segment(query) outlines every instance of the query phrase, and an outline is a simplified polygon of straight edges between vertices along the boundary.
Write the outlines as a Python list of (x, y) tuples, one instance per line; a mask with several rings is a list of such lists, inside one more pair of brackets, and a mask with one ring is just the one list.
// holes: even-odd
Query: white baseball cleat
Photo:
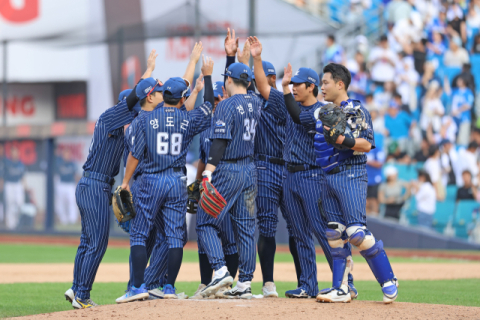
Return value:
[(383, 301), (385, 304), (389, 304), (396, 300), (396, 299), (398, 295), (398, 291), (397, 286), (398, 288), (398, 283), (395, 278), (395, 280), (385, 283), (382, 287), (383, 297)]
[(226, 286), (221, 288), (214, 294), (216, 295), (214, 295), (216, 299), (221, 299), (225, 298), (224, 293), (229, 290), (231, 290), (231, 286)]
[(204, 296), (199, 293), (207, 286), (204, 284), (200, 284), (198, 287), (197, 291), (193, 294), (195, 295), (189, 297), (189, 299), (204, 299)]
[(275, 286), (274, 282), (266, 282), (262, 289), (264, 298), (278, 298), (278, 294), (276, 290), (276, 286)]
[(351, 296), (349, 290), (348, 292), (348, 288), (346, 292), (344, 290), (335, 288), (327, 288), (329, 289), (324, 289), (320, 291), (316, 298), (317, 303), (318, 302), (333, 303), (347, 303), (351, 302)]
[(223, 276), (215, 277), (214, 275), (213, 281), (200, 291), (200, 294), (205, 298), (215, 294), (220, 288), (227, 286), (231, 286), (233, 283), (233, 279), (228, 272), (227, 270)]
[(75, 297), (75, 293), (71, 288), (67, 290), (64, 295), (67, 301), (70, 301), (68, 302), (72, 303)]

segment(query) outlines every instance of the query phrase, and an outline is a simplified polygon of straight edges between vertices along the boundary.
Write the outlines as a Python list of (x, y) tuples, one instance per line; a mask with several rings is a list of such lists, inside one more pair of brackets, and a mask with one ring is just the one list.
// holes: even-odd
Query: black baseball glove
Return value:
[[(321, 108), (318, 117), (323, 125), (323, 132), (326, 142), (330, 144), (339, 149), (343, 149), (343, 146), (337, 144), (336, 142), (339, 136), (344, 134), (346, 129), (347, 124), (347, 120), (346, 113), (342, 109), (342, 108), (332, 103), (329, 103)], [(325, 126), (330, 128), (327, 130)]]
[(187, 207), (187, 212), (192, 214), (196, 214), (198, 209), (198, 203), (200, 199), (200, 185), (202, 181), (200, 180), (196, 180), (196, 181), (188, 186), (187, 187), (188, 198)]

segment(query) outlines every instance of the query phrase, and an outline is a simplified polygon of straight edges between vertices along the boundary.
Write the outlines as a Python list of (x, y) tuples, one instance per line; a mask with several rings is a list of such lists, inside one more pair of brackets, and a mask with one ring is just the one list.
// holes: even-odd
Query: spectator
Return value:
[(24, 184), (25, 186), (24, 176), (26, 169), (25, 165), (20, 160), (20, 156), (19, 149), (14, 145), (10, 148), (11, 158), (5, 160), (5, 188), (6, 210), (6, 227), (10, 230), (14, 230), (18, 224), (20, 216), (20, 209), (25, 202), (25, 193)]
[(480, 14), (475, 8), (475, 3), (472, 1), (471, 0), (469, 7), (468, 13), (466, 18), (466, 22), (467, 28), (480, 28)]
[(473, 54), (477, 54), (480, 53), (480, 33), (476, 35), (475, 35), (473, 44), (472, 48), (472, 52)]
[(428, 53), (428, 54), (431, 58), (432, 56), (441, 57), (443, 56), (447, 49), (444, 42), (443, 37), (441, 33), (436, 31), (433, 31), (432, 36), (432, 41), (427, 43)]
[(392, 162), (402, 164), (409, 164), (411, 159), (407, 152), (401, 150), (397, 141), (392, 141), (388, 146), (388, 154), (386, 163), (387, 162)]
[(427, 39), (421, 39), (421, 41), (414, 43), (413, 55), (415, 72), (416, 71), (419, 75), (422, 75), (424, 71), (424, 65), (426, 61), (427, 55)]
[(356, 51), (354, 58), (355, 59), (349, 59), (347, 62), (346, 66), (349, 71), (350, 71), (352, 78), (353, 78), (356, 73), (360, 70), (360, 66), (364, 63), (365, 63), (365, 59), (363, 54), (359, 51)]
[(393, 0), (387, 5), (386, 9), (388, 18), (388, 22), (392, 23), (396, 23), (398, 21), (402, 19), (405, 19), (409, 17), (412, 10), (412, 7), (407, 1), (403, 0)]
[(455, 122), (451, 116), (446, 115), (442, 119), (442, 126), (439, 134), (434, 134), (432, 139), (432, 142), (439, 143), (443, 140), (446, 139), (450, 141), (451, 143), (455, 143), (457, 134), (458, 128)]
[(419, 42), (422, 34), (422, 30), (423, 26), (422, 19), (419, 13), (413, 10), (408, 17), (400, 20), (396, 22), (392, 30), (392, 33), (400, 45), (404, 48), (412, 42)]
[(344, 57), (343, 48), (335, 42), (335, 37), (331, 34), (327, 36), (327, 47), (324, 53), (323, 60), (324, 65), (326, 65), (333, 62), (339, 64), (343, 63), (344, 59)]
[(378, 46), (374, 47), (371, 52), (369, 57), (369, 61), (371, 73), (372, 80), (378, 85), (383, 85), (387, 81), (393, 81), (395, 77), (395, 67), (397, 63), (397, 57), (395, 53), (389, 47), (387, 36), (384, 35), (380, 38)]
[(444, 7), (440, 5), (438, 16), (433, 18), (426, 26), (425, 29), (430, 39), (431, 39), (433, 31), (434, 32), (438, 32), (442, 34), (446, 34), (447, 24), (446, 11)]
[(406, 146), (409, 142), (409, 135), (410, 129), (412, 125), (412, 120), (410, 116), (406, 112), (402, 111), (397, 107), (390, 107), (387, 114), (385, 116), (385, 122), (386, 132), (390, 140), (397, 141), (402, 152), (408, 148)]
[[(382, 144), (378, 143), (376, 148), (371, 150), (367, 155), (367, 159), (366, 168), (368, 177), (367, 200), (366, 204), (367, 210), (367, 214), (372, 215), (377, 215), (379, 211), (378, 194), (378, 189), (382, 181), (382, 167), (385, 161), (385, 155)], [(375, 136), (375, 140), (379, 143), (379, 135), (376, 131)]]
[(467, 64), (463, 64), (461, 73), (454, 77), (452, 81), (451, 87), (453, 88), (457, 88), (457, 81), (461, 76), (465, 82), (466, 87), (468, 87), (473, 93), (476, 90), (475, 81), (474, 77), (471, 71), (471, 64), (469, 63), (465, 63)]
[(456, 3), (452, 3), (454, 4), (450, 4), (447, 10), (447, 20), (448, 22), (447, 31), (452, 35), (460, 36), (463, 43), (466, 43), (466, 26), (464, 14), (462, 8)]
[(474, 97), (472, 92), (468, 87), (467, 89), (465, 81), (461, 76), (457, 80), (457, 88), (453, 90), (452, 95), (451, 114), (455, 121), (458, 127), (458, 131), (457, 142), (460, 145), (466, 145), (469, 141), (471, 121), (471, 113), (470, 109), (473, 107)]
[(430, 147), (428, 140), (425, 138), (423, 138), (421, 144), (420, 148), (415, 154), (412, 160), (415, 162), (424, 162), (428, 159), (429, 155), (429, 145)]
[(380, 134), (385, 135), (385, 123), (383, 115), (382, 117), (378, 109), (372, 109), (369, 111), (371, 116), (372, 121), (372, 125), (375, 133), (379, 133)]
[(409, 106), (409, 111), (413, 111), (416, 110), (416, 93), (415, 88), (419, 80), (419, 76), (414, 67), (414, 61), (412, 57), (406, 55), (404, 52), (400, 53), (401, 58), (400, 58), (396, 68), (396, 76), (395, 76), (397, 91), (401, 96), (402, 101), (402, 105), (406, 105)]
[(479, 145), (475, 142), (471, 142), (468, 146), (467, 150), (460, 151), (459, 154), (458, 159), (462, 159), (458, 161), (456, 176), (456, 181), (458, 188), (464, 185), (463, 179), (462, 175), (463, 171), (469, 171), (472, 176), (472, 182), (474, 186), (478, 187), (478, 176), (479, 172), (478, 161), (476, 153)]
[(379, 111), (380, 109), (380, 107), (375, 101), (372, 94), (370, 93), (369, 92), (366, 96), (365, 100), (365, 104), (364, 105), (366, 109), (370, 112), (373, 110), (375, 110)]
[(368, 77), (366, 71), (366, 65), (365, 63), (361, 63), (358, 72), (353, 75), (352, 76), (351, 82), (349, 88), (349, 92), (350, 92), (349, 96), (351, 99), (355, 99), (361, 101), (363, 104), (365, 101), (365, 97), (367, 89), (368, 81)]
[(424, 227), (431, 228), (433, 221), (433, 215), (436, 210), (436, 192), (431, 182), (429, 174), (423, 170), (420, 170), (418, 176), (418, 182), (412, 185), (412, 193), (415, 194), (416, 203), (416, 207), (418, 215), (418, 224)]
[(476, 200), (476, 192), (475, 188), (472, 183), (472, 175), (469, 170), (464, 170), (462, 173), (462, 178), (464, 182), (464, 185), (457, 190), (456, 201), (465, 200)]
[(385, 110), (390, 106), (390, 103), (393, 98), (394, 93), (396, 92), (396, 88), (394, 82), (390, 81), (388, 81), (384, 83), (384, 89), (380, 90), (375, 93), (374, 92), (374, 97), (375, 103), (379, 106), (380, 110), (384, 111)]
[(385, 205), (385, 217), (389, 217), (398, 220), (400, 215), (400, 211), (406, 200), (410, 196), (409, 189), (407, 183), (398, 179), (398, 171), (394, 166), (389, 166), (385, 168), (386, 183), (382, 183), (379, 189), (379, 202)]
[(424, 167), (430, 178), (431, 182), (435, 188), (438, 201), (443, 201), (445, 197), (445, 190), (444, 186), (442, 182), (442, 169), (440, 161), (440, 156), (441, 156), (439, 148), (437, 145), (431, 145), (429, 148), (429, 157), (425, 163)]
[(441, 126), (441, 118), (444, 114), (445, 110), (442, 101), (440, 100), (441, 90), (438, 82), (432, 81), (429, 85), (427, 91), (423, 100), (423, 107), (422, 112), (420, 118), (420, 127), (425, 137), (428, 128), (431, 124), (434, 134), (440, 132)]
[(441, 163), (443, 175), (442, 179), (443, 186), (456, 185), (456, 178), (455, 174), (457, 166), (458, 156), (456, 151), (451, 141), (445, 139), (440, 143), (441, 155)]
[(456, 67), (460, 68), (464, 64), (469, 62), (469, 56), (467, 50), (462, 47), (462, 42), (459, 36), (454, 36), (451, 40), (449, 50), (447, 50), (444, 56), (444, 65), (448, 67)]
[(389, 107), (400, 108), (398, 109), (407, 113), (408, 114), (412, 114), (408, 105), (403, 103), (402, 96), (402, 95), (397, 92), (394, 92), (393, 97), (393, 98), (390, 102)]

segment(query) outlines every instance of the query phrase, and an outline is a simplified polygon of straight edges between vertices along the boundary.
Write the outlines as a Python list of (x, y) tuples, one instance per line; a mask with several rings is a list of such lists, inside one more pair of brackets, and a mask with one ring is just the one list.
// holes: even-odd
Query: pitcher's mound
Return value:
[(404, 303), (396, 302), (387, 306), (380, 302), (364, 301), (355, 301), (345, 304), (324, 304), (318, 303), (313, 299), (253, 299), (251, 300), (154, 300), (116, 305), (108, 305), (90, 309), (68, 311), (24, 317), (23, 319), (70, 319), (74, 318), (83, 319), (155, 319), (159, 318), (173, 320), (201, 319), (212, 320), (236, 320), (259, 319), (264, 320), (291, 319), (295, 320), (328, 318), (333, 319), (431, 319), (480, 319), (480, 308), (472, 307), (426, 304)]

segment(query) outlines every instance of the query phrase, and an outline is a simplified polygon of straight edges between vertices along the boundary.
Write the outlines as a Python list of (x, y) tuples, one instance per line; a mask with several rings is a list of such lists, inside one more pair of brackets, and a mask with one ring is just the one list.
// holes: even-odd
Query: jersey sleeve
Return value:
[(230, 107), (229, 106), (229, 99), (222, 101), (217, 105), (212, 121), (212, 127), (210, 135), (210, 139), (219, 139), (232, 140), (232, 132), (234, 127), (233, 120), (233, 115)]
[(284, 97), (283, 93), (278, 90), (271, 88), (269, 97), (263, 108), (264, 108), (265, 112), (267, 112), (273, 115), (283, 121), (286, 121), (287, 113), (286, 105), (285, 104)]
[(137, 121), (132, 127), (132, 131), (129, 141), (130, 151), (135, 159), (141, 159), (145, 153), (146, 149), (147, 143), (145, 128), (145, 119), (141, 119), (144, 121)]
[(376, 148), (374, 138), (374, 132), (371, 117), (369, 112), (363, 107), (362, 106), (362, 110), (365, 116), (365, 120), (367, 124), (367, 128), (364, 130), (360, 132), (359, 138), (363, 138), (369, 142), (371, 143), (371, 149), (375, 149)]
[(194, 129), (194, 135), (198, 134), (205, 130), (211, 126), (212, 112), (212, 105), (208, 101), (198, 106), (188, 113), (190, 118), (193, 123)]
[(321, 105), (318, 105), (318, 106), (309, 110), (302, 110), (299, 116), (302, 126), (304, 126), (307, 131), (315, 130), (316, 128), (317, 121), (315, 115), (321, 107)]
[(110, 133), (116, 129), (120, 128), (127, 124), (132, 122), (133, 118), (132, 112), (128, 108), (128, 104), (127, 106), (126, 100), (121, 100), (118, 104), (111, 108), (107, 109), (103, 118), (103, 121), (109, 133)]

